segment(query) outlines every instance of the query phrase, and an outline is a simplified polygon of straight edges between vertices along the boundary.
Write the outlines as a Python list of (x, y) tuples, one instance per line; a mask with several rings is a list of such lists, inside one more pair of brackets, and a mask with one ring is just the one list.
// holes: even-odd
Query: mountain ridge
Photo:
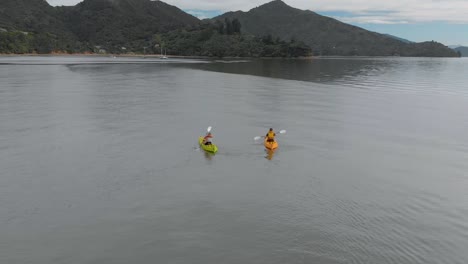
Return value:
[(398, 40), (405, 43), (415, 43), (415, 42), (402, 38), (389, 34), (382, 34), (385, 36)]
[(302, 10), (288, 6), (287, 4), (280, 0), (276, 0), (251, 9), (246, 12), (240, 11), (232, 12), (228, 12), (212, 19), (213, 20), (234, 19), (238, 19), (246, 32), (256, 35), (270, 35), (284, 39), (296, 38), (303, 41), (311, 47), (315, 55), (370, 56), (440, 56), (455, 57), (458, 55), (442, 44), (434, 42), (412, 43), (406, 43), (391, 37), (378, 33), (365, 30), (356, 26), (350, 25), (329, 17), (323, 16), (309, 10)]
[(459, 46), (455, 48), (454, 49), (454, 50), (460, 53), (462, 57), (468, 57), (468, 47), (464, 46)]

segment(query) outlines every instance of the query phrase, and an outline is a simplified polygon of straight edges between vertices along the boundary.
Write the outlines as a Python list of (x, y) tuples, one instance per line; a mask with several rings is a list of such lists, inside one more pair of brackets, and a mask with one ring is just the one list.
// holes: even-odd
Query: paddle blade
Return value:
[(282, 134), (286, 133), (286, 130), (280, 130), (279, 133)]
[(210, 125), (207, 129), (207, 132), (210, 132), (212, 128)]
[(255, 142), (256, 141), (262, 138), (260, 137), (262, 136), (257, 136), (255, 137), (254, 138)]

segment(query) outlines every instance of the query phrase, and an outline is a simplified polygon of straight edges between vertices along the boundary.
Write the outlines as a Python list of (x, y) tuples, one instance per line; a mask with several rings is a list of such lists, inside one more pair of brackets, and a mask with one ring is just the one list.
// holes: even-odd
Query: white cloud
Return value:
[(186, 12), (198, 18), (199, 19), (205, 19), (210, 17), (208, 16), (207, 16), (206, 12), (195, 10), (186, 10)]
[(83, 2), (79, 0), (46, 0), (50, 5), (55, 6), (60, 6), (64, 5), (67, 6), (75, 5), (80, 2)]
[(408, 24), (409, 22), (404, 20), (398, 19), (399, 20), (394, 20), (388, 17), (380, 16), (362, 16), (344, 17), (334, 16), (332, 17), (336, 19), (346, 23), (357, 24)]
[[(344, 19), (361, 23), (402, 23), (425, 22), (443, 22), (468, 24), (468, 0), (398, 0), (388, 1), (366, 0), (284, 0), (284, 2), (293, 7), (315, 11), (333, 11), (348, 12), (354, 15), (349, 18), (340, 18), (340, 21)], [(232, 0), (228, 1), (214, 0), (165, 0), (164, 2), (178, 7), (185, 10), (219, 10), (223, 12), (239, 10), (246, 11), (263, 4), (270, 0)], [(52, 5), (73, 5), (81, 1), (79, 0), (46, 0)], [(386, 12), (385, 14), (379, 13), (379, 17), (372, 16), (372, 12)]]

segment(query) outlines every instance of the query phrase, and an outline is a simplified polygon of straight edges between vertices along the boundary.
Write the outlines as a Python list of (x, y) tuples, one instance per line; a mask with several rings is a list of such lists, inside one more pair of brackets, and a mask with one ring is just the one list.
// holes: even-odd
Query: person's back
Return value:
[(211, 145), (212, 143), (211, 141), (212, 135), (211, 133), (207, 133), (203, 140), (203, 143), (206, 145)]
[(272, 128), (270, 128), (270, 129), (266, 135), (267, 141), (268, 142), (273, 142), (275, 141), (275, 137), (276, 135)]

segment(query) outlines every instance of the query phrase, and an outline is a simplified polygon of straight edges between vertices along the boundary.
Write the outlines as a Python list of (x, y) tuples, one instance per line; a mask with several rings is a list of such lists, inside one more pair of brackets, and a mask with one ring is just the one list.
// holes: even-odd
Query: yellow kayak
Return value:
[(265, 148), (270, 149), (268, 150), (273, 150), (277, 148), (278, 148), (278, 144), (277, 141), (269, 142), (268, 143), (267, 138), (264, 139), (264, 144)]
[(207, 145), (203, 144), (203, 137), (199, 137), (199, 144), (202, 149), (208, 152), (212, 153), (216, 153), (218, 150), (217, 146), (214, 144)]

